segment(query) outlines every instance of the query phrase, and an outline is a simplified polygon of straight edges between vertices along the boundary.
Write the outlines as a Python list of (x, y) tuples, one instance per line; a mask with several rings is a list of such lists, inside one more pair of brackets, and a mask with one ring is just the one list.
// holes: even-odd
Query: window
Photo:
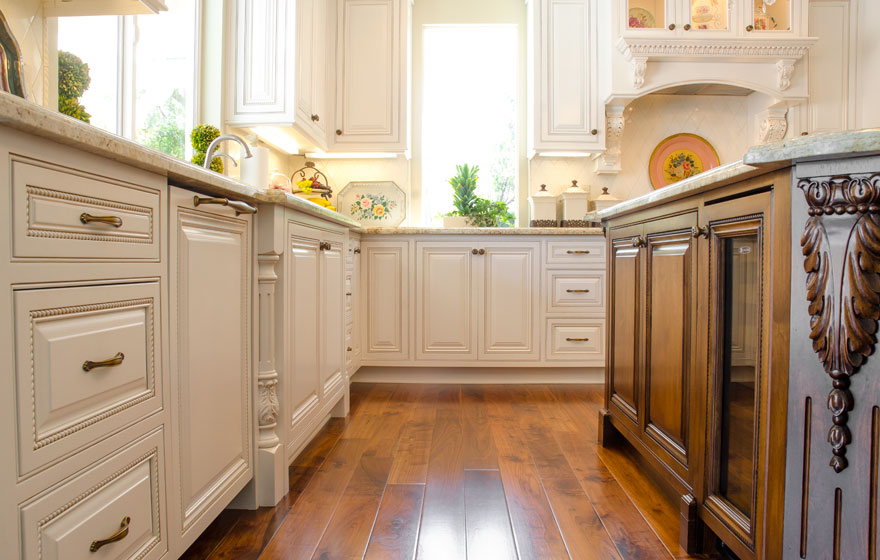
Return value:
[(517, 25), (471, 25), (425, 25), (423, 36), (423, 101), (421, 115), (421, 173), (423, 221), (430, 224), (439, 222), (439, 215), (452, 210), (452, 190), (447, 180), (456, 173), (456, 164), (479, 165), (478, 196), (494, 200), (503, 200), (515, 212), (517, 207), (518, 181), (518, 129), (519, 45)]
[(196, 121), (196, 71), (198, 0), (164, 0), (168, 10), (157, 15), (80, 17), (58, 18), (58, 48), (76, 55), (89, 65), (91, 85), (79, 100), (89, 114), (93, 125), (134, 140), (141, 144), (180, 158), (190, 158), (192, 150), (187, 136)]

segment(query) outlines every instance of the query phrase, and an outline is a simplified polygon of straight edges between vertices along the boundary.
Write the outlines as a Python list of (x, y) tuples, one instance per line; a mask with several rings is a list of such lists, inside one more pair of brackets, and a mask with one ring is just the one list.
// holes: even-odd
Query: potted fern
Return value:
[(494, 201), (479, 197), (476, 194), (479, 166), (471, 166), (465, 164), (456, 166), (457, 174), (448, 180), (453, 189), (453, 200), (454, 210), (443, 216), (444, 227), (513, 227), (515, 217), (504, 202)]

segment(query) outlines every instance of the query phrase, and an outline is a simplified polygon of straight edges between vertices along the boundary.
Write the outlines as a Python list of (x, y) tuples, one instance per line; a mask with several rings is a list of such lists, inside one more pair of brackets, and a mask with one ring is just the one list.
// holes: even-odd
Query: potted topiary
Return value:
[(79, 103), (79, 99), (90, 86), (89, 66), (82, 59), (71, 53), (64, 51), (58, 51), (58, 110), (62, 113), (85, 122), (89, 124), (91, 115), (87, 113), (84, 106)]
[(493, 201), (476, 196), (476, 189), (479, 167), (465, 164), (456, 166), (457, 174), (448, 181), (453, 189), (453, 204), (455, 209), (443, 216), (443, 227), (510, 227), (514, 226), (515, 216), (510, 211), (506, 203), (499, 201)]
[[(202, 124), (195, 127), (191, 133), (191, 140), (194, 152), (191, 160), (195, 165), (203, 166), (207, 150), (213, 140), (220, 136), (220, 131), (215, 126)], [(219, 156), (212, 159), (210, 167), (213, 171), (223, 174), (224, 169), (222, 160)]]

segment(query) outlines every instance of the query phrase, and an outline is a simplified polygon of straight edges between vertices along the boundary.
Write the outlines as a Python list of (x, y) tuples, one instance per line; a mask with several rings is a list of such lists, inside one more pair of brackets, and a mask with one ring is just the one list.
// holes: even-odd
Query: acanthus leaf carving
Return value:
[[(803, 255), (812, 345), (825, 371), (832, 379), (832, 389), (827, 398), (827, 407), (831, 411), (833, 424), (827, 436), (833, 455), (829, 465), (838, 473), (847, 468), (846, 448), (852, 441), (852, 434), (847, 425), (849, 412), (853, 409), (855, 398), (850, 388), (851, 380), (872, 353), (876, 344), (877, 323), (880, 318), (880, 174), (844, 176), (801, 180), (797, 186), (804, 192), (809, 208), (809, 215), (801, 241)], [(835, 282), (834, 265), (839, 265), (839, 283)]]

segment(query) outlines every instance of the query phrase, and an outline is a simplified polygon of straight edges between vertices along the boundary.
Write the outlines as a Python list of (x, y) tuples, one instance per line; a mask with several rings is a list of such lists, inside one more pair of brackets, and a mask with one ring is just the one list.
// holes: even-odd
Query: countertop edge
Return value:
[(437, 235), (460, 235), (507, 236), (518, 235), (525, 236), (529, 235), (536, 236), (603, 236), (603, 228), (599, 227), (591, 228), (533, 228), (529, 227), (515, 228), (483, 228), (479, 227), (447, 228), (408, 227), (398, 228), (363, 228), (359, 231), (362, 235), (389, 236), (387, 235), (409, 236), (422, 235), (426, 236)]
[(864, 129), (812, 134), (751, 147), (743, 157), (744, 164), (757, 165), (773, 163), (782, 163), (787, 165), (793, 162), (800, 161), (820, 160), (833, 157), (837, 158), (863, 156), (880, 153), (880, 128)]

